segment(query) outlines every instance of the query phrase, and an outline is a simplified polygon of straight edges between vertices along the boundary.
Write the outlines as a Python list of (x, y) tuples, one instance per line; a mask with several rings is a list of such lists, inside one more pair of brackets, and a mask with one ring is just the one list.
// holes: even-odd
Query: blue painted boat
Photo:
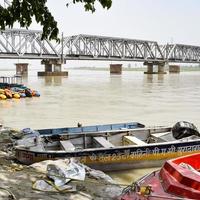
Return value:
[(197, 129), (191, 124), (184, 122), (179, 123), (172, 127), (155, 127), (145, 128), (144, 125), (138, 123), (132, 122), (133, 123), (103, 125), (67, 128), (59, 129), (49, 129), (37, 130), (41, 135), (36, 136), (36, 137), (19, 140), (15, 149), (17, 159), (24, 164), (29, 164), (49, 159), (70, 158), (76, 158), (81, 162), (96, 169), (99, 169), (105, 171), (121, 170), (134, 168), (155, 167), (161, 166), (162, 163), (167, 159), (183, 155), (187, 155), (196, 152), (200, 152), (200, 135)]
[(82, 125), (78, 123), (79, 124), (77, 125), (82, 127), (75, 127), (59, 128), (45, 129), (41, 129), (37, 130), (38, 133), (42, 135), (53, 135), (51, 134), (58, 135), (58, 134), (83, 133), (98, 132), (109, 131), (126, 130), (138, 128), (143, 128), (146, 126), (142, 124), (137, 122), (130, 122), (128, 123), (119, 123), (111, 124), (97, 125), (83, 126)]

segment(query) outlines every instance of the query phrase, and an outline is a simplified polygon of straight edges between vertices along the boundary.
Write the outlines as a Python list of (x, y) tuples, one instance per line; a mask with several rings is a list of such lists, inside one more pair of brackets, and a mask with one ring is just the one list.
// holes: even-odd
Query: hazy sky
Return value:
[[(64, 32), (64, 35), (83, 34), (90, 34), (123, 37), (137, 39), (155, 40), (161, 43), (171, 42), (189, 44), (200, 45), (200, 1), (198, 0), (113, 0), (113, 4), (110, 10), (104, 10), (97, 2), (97, 9), (95, 13), (85, 12), (83, 5), (79, 4), (71, 4), (67, 9), (66, 3), (72, 1), (62, 0), (48, 0), (48, 6), (58, 23), (61, 32)], [(32, 27), (38, 27), (35, 23)]]
[[(85, 12), (83, 5), (79, 3), (75, 4), (75, 5), (71, 3), (68, 8), (65, 5), (73, 0), (47, 0), (47, 5), (57, 21), (61, 32), (66, 36), (77, 34), (90, 34), (129, 38), (136, 39), (153, 40), (157, 41), (161, 44), (170, 43), (180, 43), (200, 46), (200, 0), (113, 0), (113, 5), (109, 10), (103, 9), (97, 2), (97, 8), (95, 13)], [(30, 29), (41, 29), (40, 25), (33, 23)], [(74, 60), (71, 65), (77, 65)]]

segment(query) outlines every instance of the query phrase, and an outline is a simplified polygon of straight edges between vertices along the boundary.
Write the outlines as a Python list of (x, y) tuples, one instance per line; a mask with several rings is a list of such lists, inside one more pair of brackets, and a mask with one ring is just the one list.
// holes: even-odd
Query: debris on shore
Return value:
[(0, 172), (0, 199), (4, 200), (9, 199), (26, 200), (30, 199), (53, 200), (57, 199), (60, 200), (93, 200), (91, 199), (100, 200), (107, 200), (112, 199), (120, 194), (123, 188), (118, 185), (111, 177), (100, 171), (92, 169), (82, 164), (75, 160), (70, 159), (48, 160), (44, 161), (28, 166), (22, 165), (15, 160), (13, 144), (15, 140), (22, 137), (21, 131), (9, 128), (2, 127), (0, 129)]

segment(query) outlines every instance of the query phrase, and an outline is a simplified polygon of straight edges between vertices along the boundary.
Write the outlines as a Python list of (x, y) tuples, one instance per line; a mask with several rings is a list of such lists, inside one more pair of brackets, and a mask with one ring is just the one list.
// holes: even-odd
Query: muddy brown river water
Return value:
[[(23, 82), (31, 88), (38, 90), (42, 96), (38, 98), (28, 98), (19, 100), (13, 99), (12, 100), (0, 101), (0, 122), (7, 126), (18, 128), (30, 127), (35, 129), (40, 128), (48, 128), (68, 126), (76, 126), (79, 121), (84, 125), (94, 124), (111, 123), (137, 121), (146, 125), (174, 125), (177, 121), (184, 120), (192, 122), (200, 129), (200, 72), (182, 72), (179, 74), (153, 75), (144, 75), (143, 72), (129, 71), (124, 71), (122, 75), (118, 76), (109, 74), (109, 71), (79, 70), (69, 70), (69, 77), (37, 77), (36, 71), (30, 71), (28, 78), (23, 79)], [(138, 170), (131, 170), (123, 172), (115, 172), (111, 173), (112, 177), (122, 183), (129, 183), (145, 174), (150, 172), (155, 169), (140, 169)], [(0, 75), (12, 75), (15, 71), (2, 71)]]

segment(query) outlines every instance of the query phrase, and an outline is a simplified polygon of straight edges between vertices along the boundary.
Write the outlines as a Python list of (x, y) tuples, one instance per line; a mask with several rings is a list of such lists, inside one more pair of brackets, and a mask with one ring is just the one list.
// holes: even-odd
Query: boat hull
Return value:
[(153, 187), (151, 188), (152, 190), (150, 195), (145, 194), (139, 191), (137, 191), (137, 188), (132, 188), (132, 190), (128, 191), (126, 191), (126, 193), (121, 195), (120, 197), (116, 198), (116, 200), (162, 200), (190, 200), (186, 198), (182, 198), (166, 193), (162, 188), (162, 184), (159, 177), (159, 171), (156, 171), (142, 178), (144, 180), (141, 180), (137, 181), (137, 186), (135, 184), (135, 187), (143, 187), (149, 186)]
[(118, 170), (135, 168), (152, 167), (156, 167), (160, 166), (165, 160), (173, 158), (180, 156), (187, 155), (194, 153), (200, 152), (200, 142), (198, 139), (197, 141), (187, 142), (174, 143), (162, 144), (151, 144), (143, 146), (131, 146), (108, 148), (100, 148), (94, 149), (76, 150), (71, 152), (61, 151), (51, 151), (37, 152), (28, 150), (21, 148), (16, 148), (16, 158), (21, 162), (25, 164), (30, 164), (44, 160), (52, 159), (69, 158), (75, 158), (79, 159), (83, 163), (93, 167), (96, 169), (100, 169), (105, 171), (112, 170)]
[(200, 199), (200, 173), (199, 171), (200, 167), (200, 163), (199, 161), (200, 157), (200, 153), (188, 155), (166, 161), (164, 165), (163, 165), (161, 169), (143, 177), (137, 181), (130, 187), (124, 189), (122, 195), (116, 199), (121, 200), (148, 200), (169, 199), (183, 200)]

